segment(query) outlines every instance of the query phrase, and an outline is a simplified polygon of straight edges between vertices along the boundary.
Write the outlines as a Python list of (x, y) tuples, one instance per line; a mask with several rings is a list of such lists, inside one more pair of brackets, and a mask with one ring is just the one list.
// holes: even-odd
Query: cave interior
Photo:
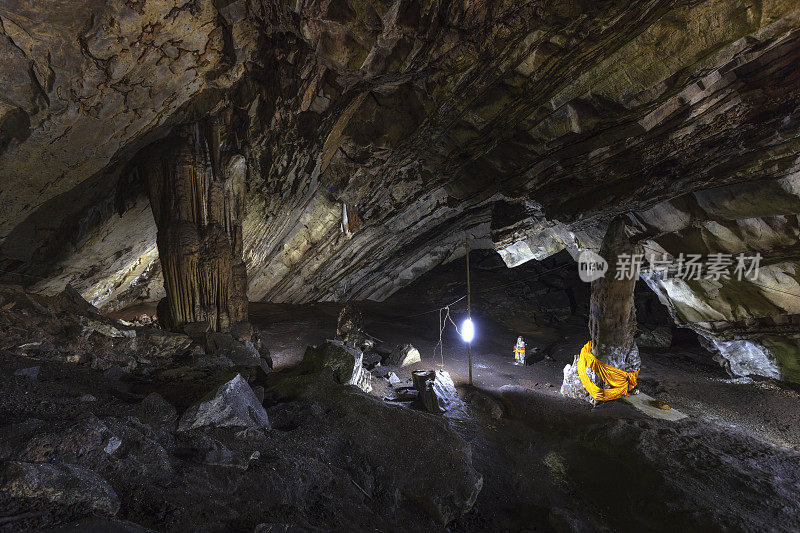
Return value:
[(800, 7), (795, 0), (606, 1), (588, 0), (126, 0), (0, 0), (0, 478), (0, 529), (12, 531), (284, 531), (800, 531)]

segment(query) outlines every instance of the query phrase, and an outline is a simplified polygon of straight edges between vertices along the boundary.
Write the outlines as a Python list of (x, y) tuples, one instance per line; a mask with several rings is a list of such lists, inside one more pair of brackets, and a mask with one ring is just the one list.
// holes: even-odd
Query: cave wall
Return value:
[[(352, 0), (301, 1), (292, 5), (268, 0), (133, 0), (123, 3), (65, 1), (45, 10), (35, 1), (16, 0), (0, 12), (0, 78), (9, 89), (0, 99), (0, 203), (3, 207), (0, 262), (4, 279), (50, 292), (69, 281), (94, 302), (109, 309), (158, 296), (162, 282), (153, 249), (155, 224), (146, 220), (139, 174), (145, 147), (159, 143), (173, 127), (222, 105), (231, 108), (248, 178), (242, 227), (249, 299), (294, 302), (356, 298), (383, 299), (433, 267), (459, 257), (466, 237), (478, 248), (496, 248), (511, 265), (559, 252), (598, 247), (609, 219), (629, 213), (653, 239), (652, 246), (767, 249), (792, 248), (797, 209), (793, 181), (800, 170), (800, 81), (800, 12), (795, 1), (595, 2)], [(711, 287), (652, 285), (671, 299), (677, 321), (706, 329), (797, 314), (794, 301), (748, 287), (729, 286), (721, 299)], [(745, 201), (723, 216), (705, 207), (688, 227), (674, 226), (685, 210), (676, 199), (728, 187), (735, 198), (747, 198), (738, 188), (751, 182), (785, 189), (774, 202)], [(785, 257), (771, 266), (776, 283), (797, 281), (792, 257)], [(655, 222), (657, 209), (670, 212)]]
[(686, 194), (631, 216), (632, 222), (645, 241), (646, 253), (673, 260), (681, 253), (707, 256), (712, 253), (761, 255), (758, 277), (745, 276), (740, 280), (734, 274), (728, 279), (679, 279), (656, 272), (646, 273), (643, 277), (670, 311), (676, 323), (692, 329), (708, 341), (709, 348), (718, 352), (731, 372), (738, 375), (752, 374), (795, 381), (800, 379), (800, 216), (800, 173), (783, 179), (745, 183)]

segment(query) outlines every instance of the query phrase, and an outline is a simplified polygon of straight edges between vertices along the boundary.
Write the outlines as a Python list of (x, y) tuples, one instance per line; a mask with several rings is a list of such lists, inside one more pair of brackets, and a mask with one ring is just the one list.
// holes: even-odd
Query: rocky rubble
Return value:
[[(483, 478), (473, 469), (469, 447), (443, 420), (409, 409), (389, 406), (355, 388), (338, 383), (331, 368), (310, 375), (295, 399), (261, 406), (242, 375), (227, 382), (141, 381), (179, 400), (177, 409), (158, 392), (140, 396), (119, 380), (104, 381), (95, 369), (59, 361), (44, 361), (41, 380), (32, 383), (12, 373), (18, 357), (0, 353), (0, 461), (0, 501), (6, 526), (21, 530), (67, 525), (77, 527), (92, 516), (110, 516), (102, 528), (118, 524), (160, 530), (209, 528), (254, 530), (258, 524), (286, 523), (303, 530), (339, 528), (365, 530), (382, 523), (420, 530), (442, 526), (469, 511), (480, 491)], [(97, 399), (93, 402), (78, 402), (77, 397), (88, 388)], [(291, 377), (270, 373), (272, 380)]]
[(88, 511), (114, 516), (119, 510), (120, 503), (116, 494), (107, 481), (91, 471), (74, 465), (54, 463), (29, 463), (13, 461), (5, 461), (0, 466), (0, 480), (1, 478), (0, 494), (13, 498), (41, 498), (55, 504), (81, 507)]
[[(250, 340), (239, 340), (228, 334), (209, 332), (191, 335), (166, 331), (153, 326), (135, 327), (101, 316), (84, 300), (70, 289), (54, 296), (45, 296), (27, 293), (17, 286), (0, 286), (0, 327), (5, 333), (1, 348), (12, 353), (90, 366), (94, 369), (106, 372), (106, 376), (118, 379), (128, 376), (141, 376), (173, 372), (190, 364), (211, 369), (222, 367), (235, 367), (257, 369), (263, 373), (270, 373), (272, 364), (268, 351), (262, 345), (257, 332), (252, 335)], [(36, 371), (19, 369), (33, 378)]]

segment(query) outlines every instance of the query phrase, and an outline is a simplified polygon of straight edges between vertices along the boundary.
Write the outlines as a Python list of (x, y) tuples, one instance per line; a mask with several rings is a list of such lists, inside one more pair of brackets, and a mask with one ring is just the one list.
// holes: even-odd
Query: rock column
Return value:
[(246, 165), (242, 155), (225, 156), (221, 146), (223, 135), (220, 120), (210, 119), (203, 122), (187, 124), (176, 128), (160, 153), (144, 163), (148, 176), (150, 202), (158, 230), (157, 243), (167, 297), (159, 304), (159, 320), (169, 329), (178, 330), (186, 323), (208, 321), (212, 330), (227, 332), (247, 323), (246, 272), (242, 256), (242, 237), (241, 220), (243, 211)]
[[(604, 238), (599, 255), (608, 262), (608, 270), (604, 276), (592, 282), (591, 289), (589, 321), (589, 331), (592, 344), (592, 354), (603, 363), (628, 372), (636, 371), (640, 366), (641, 362), (637, 346), (634, 340), (636, 329), (636, 317), (634, 301), (634, 289), (639, 274), (634, 274), (621, 262), (640, 253), (640, 247), (631, 243), (626, 233), (625, 219), (618, 217), (611, 222)], [(594, 401), (581, 383), (577, 370), (577, 354), (575, 361), (564, 369), (564, 381), (560, 392), (565, 395)], [(592, 381), (601, 388), (605, 383), (588, 368), (587, 374)]]

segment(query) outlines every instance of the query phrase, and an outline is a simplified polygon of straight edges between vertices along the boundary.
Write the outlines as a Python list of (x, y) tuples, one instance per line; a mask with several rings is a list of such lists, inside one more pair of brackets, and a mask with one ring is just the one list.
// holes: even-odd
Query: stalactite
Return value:
[(246, 272), (242, 256), (241, 219), (244, 197), (244, 160), (238, 153), (228, 157), (233, 163), (225, 167), (221, 162), (226, 156), (221, 146), (223, 124), (215, 118), (204, 122), (179, 126), (166, 143), (166, 148), (151, 152), (143, 164), (148, 176), (150, 198), (158, 231), (157, 241), (166, 291), (166, 301), (159, 306), (159, 318), (172, 330), (191, 322), (208, 321), (214, 330), (227, 331), (247, 322)]

